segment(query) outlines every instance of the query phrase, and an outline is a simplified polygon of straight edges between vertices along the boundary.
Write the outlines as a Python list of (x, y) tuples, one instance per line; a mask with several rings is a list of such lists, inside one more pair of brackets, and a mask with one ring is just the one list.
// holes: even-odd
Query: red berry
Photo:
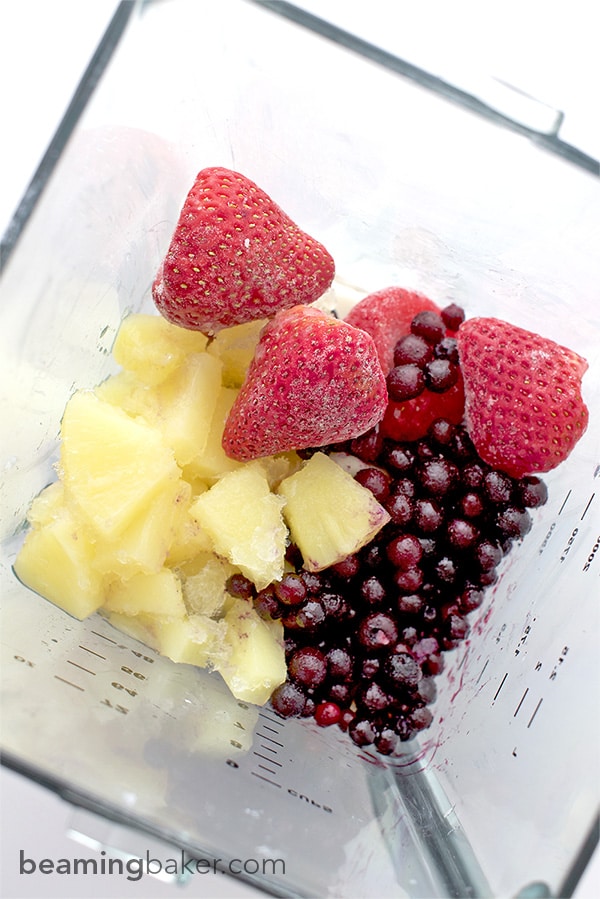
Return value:
[(429, 428), (436, 419), (443, 418), (456, 425), (462, 422), (464, 410), (464, 393), (462, 377), (459, 372), (458, 379), (454, 386), (443, 393), (436, 393), (426, 389), (417, 397), (401, 402), (389, 401), (380, 426), (382, 436), (398, 442), (415, 441), (426, 435)]
[(446, 330), (444, 323), (441, 317), (438, 313), (428, 310), (424, 310), (416, 315), (412, 321), (410, 327), (411, 333), (419, 336), (431, 344), (435, 344), (444, 337)]
[(459, 370), (458, 366), (447, 359), (440, 358), (436, 358), (427, 363), (424, 370), (424, 379), (428, 389), (437, 393), (442, 393), (446, 391), (457, 382), (459, 375)]
[(273, 585), (274, 591), (277, 598), (281, 603), (287, 606), (293, 606), (301, 603), (306, 599), (307, 593), (306, 585), (300, 575), (293, 572), (289, 572), (284, 574), (281, 580)]
[(289, 660), (288, 669), (290, 677), (293, 681), (301, 687), (312, 689), (321, 685), (325, 679), (327, 672), (327, 661), (325, 656), (320, 650), (315, 647), (304, 647), (295, 651)]
[(303, 714), (306, 703), (306, 696), (302, 690), (297, 686), (289, 682), (285, 682), (275, 689), (270, 699), (271, 705), (276, 713), (284, 717), (297, 717)]
[(425, 296), (395, 286), (382, 289), (365, 297), (355, 305), (346, 317), (347, 322), (366, 331), (373, 337), (377, 350), (383, 371), (387, 374), (394, 364), (393, 357), (395, 347), (399, 339), (409, 333), (411, 322), (416, 314), (423, 310), (438, 311), (436, 304)]
[(387, 389), (374, 343), (368, 334), (314, 307), (299, 305), (279, 312), (263, 329), (245, 380), (228, 415), (222, 441), (226, 453), (235, 460), (246, 461), (275, 453), (326, 445), (352, 439), (373, 428), (383, 415), (387, 401)]
[(539, 335), (495, 318), (473, 318), (463, 323), (456, 334), (466, 397), (465, 417), (469, 434), (480, 456), (488, 463), (514, 477), (549, 471), (567, 458), (587, 428), (589, 414), (581, 394), (581, 380), (588, 366), (587, 361), (573, 351)]
[(442, 309), (440, 314), (443, 321), (447, 328), (454, 331), (458, 330), (458, 329), (465, 319), (464, 309), (457, 304), (452, 303)]
[(409, 333), (400, 338), (395, 347), (393, 356), (394, 366), (409, 364), (416, 364), (419, 368), (423, 368), (425, 364), (433, 358), (434, 351), (430, 343), (423, 338), (413, 333)]
[(325, 247), (301, 230), (266, 193), (244, 175), (224, 168), (206, 168), (199, 173), (184, 203), (169, 248), (153, 285), (153, 297), (158, 310), (169, 320), (182, 327), (212, 333), (224, 327), (255, 319), (272, 317), (278, 310), (318, 299), (333, 281), (334, 261)]
[(419, 396), (424, 390), (426, 383), (426, 377), (422, 369), (414, 363), (397, 365), (391, 369), (386, 378), (386, 382), (389, 398), (394, 401), (401, 402)]
[(419, 540), (416, 536), (409, 534), (402, 534), (392, 539), (387, 545), (386, 550), (387, 557), (396, 568), (406, 571), (418, 565), (421, 560), (423, 552), (421, 544)]
[(341, 708), (335, 703), (330, 701), (326, 701), (318, 704), (316, 707), (314, 715), (315, 720), (318, 725), (324, 727), (339, 723), (342, 716)]
[(355, 480), (371, 492), (379, 502), (383, 502), (390, 493), (391, 476), (381, 469), (374, 467), (367, 467), (359, 470), (355, 476)]

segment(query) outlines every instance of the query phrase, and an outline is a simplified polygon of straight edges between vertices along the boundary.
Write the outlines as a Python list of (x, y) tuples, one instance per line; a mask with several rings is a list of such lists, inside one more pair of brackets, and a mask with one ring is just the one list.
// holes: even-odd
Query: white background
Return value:
[[(590, 0), (570, 0), (569, 4), (552, 0), (506, 0), (502, 3), (430, 0), (417, 4), (412, 0), (308, 0), (298, 3), (413, 61), (466, 86), (485, 82), (488, 76), (499, 77), (566, 114), (560, 136), (598, 159), (600, 155), (600, 118), (597, 112), (600, 73), (597, 51), (597, 16)], [(4, 231), (69, 102), (76, 85), (117, 5), (110, 0), (0, 0), (0, 69), (2, 128), (0, 151), (0, 231)], [(1, 895), (6, 899), (53, 896), (74, 897), (82, 896), (81, 880), (41, 875), (18, 875), (19, 848), (25, 848), (34, 857), (72, 857), (77, 847), (66, 834), (72, 812), (66, 803), (6, 769), (0, 769), (1, 830), (0, 835)], [(219, 875), (198, 875), (183, 889), (146, 878), (138, 884), (113, 876), (85, 878), (85, 895), (101, 897), (173, 897), (177, 896), (244, 897), (259, 895), (239, 882)], [(598, 852), (576, 891), (577, 899), (592, 899), (600, 895), (600, 863)], [(401, 12), (405, 23), (410, 9), (411, 30), (389, 27)]]

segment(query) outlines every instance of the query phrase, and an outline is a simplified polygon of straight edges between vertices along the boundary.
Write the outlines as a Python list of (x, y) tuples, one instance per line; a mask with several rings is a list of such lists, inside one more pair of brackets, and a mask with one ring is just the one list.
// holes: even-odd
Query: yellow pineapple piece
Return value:
[(140, 420), (131, 418), (123, 411), (101, 400), (92, 391), (80, 391), (71, 396), (63, 416), (60, 467), (68, 503), (77, 508), (85, 520), (106, 540), (116, 541), (130, 523), (145, 512), (152, 500), (163, 490), (172, 490), (174, 482), (179, 480), (180, 470), (176, 464), (171, 450), (163, 444), (160, 433)]
[[(171, 541), (167, 553), (165, 564), (169, 566), (182, 566), (195, 560), (203, 554), (212, 555), (213, 545), (212, 539), (190, 512), (192, 499), (179, 507)], [(199, 494), (191, 494), (194, 498)], [(205, 485), (205, 490), (209, 489)]]
[(226, 590), (226, 582), (231, 575), (238, 570), (226, 560), (213, 554), (209, 554), (204, 563), (199, 566), (195, 572), (186, 574), (183, 585), (183, 595), (188, 612), (202, 614), (215, 619), (220, 616), (224, 609), (228, 594)]
[(190, 486), (193, 498), (207, 491), (210, 485), (206, 479), (197, 476), (190, 472), (189, 468), (184, 468), (182, 472), (182, 476)]
[(154, 391), (140, 380), (136, 375), (128, 371), (121, 371), (116, 374), (108, 377), (93, 390), (96, 396), (103, 401), (118, 407), (132, 416), (142, 416), (151, 424), (157, 421), (158, 413), (157, 399)]
[(261, 462), (265, 470), (271, 490), (275, 491), (283, 479), (289, 476), (302, 467), (303, 461), (299, 455), (292, 451), (262, 458)]
[(372, 493), (358, 482), (324, 453), (315, 453), (300, 470), (281, 482), (277, 491), (286, 499), (283, 513), (289, 527), (292, 540), (302, 552), (304, 567), (310, 571), (319, 571), (342, 560), (369, 542), (390, 519), (389, 514), (375, 499)]
[(28, 511), (27, 518), (30, 524), (37, 527), (45, 525), (54, 519), (61, 512), (65, 504), (64, 489), (61, 481), (55, 481), (47, 486), (34, 498)]
[(212, 419), (221, 385), (221, 362), (207, 353), (189, 355), (180, 367), (166, 380), (155, 389), (158, 412), (157, 424), (163, 435), (164, 442), (173, 449), (177, 463), (182, 467), (187, 465), (204, 452), (208, 439)]
[(183, 581), (192, 576), (200, 572), (209, 561), (215, 557), (214, 550), (211, 548), (206, 550), (201, 550), (194, 556), (176, 566), (177, 572)]
[(226, 639), (230, 649), (226, 663), (216, 666), (233, 694), (239, 700), (262, 705), (267, 702), (274, 689), (286, 679), (287, 672), (283, 640), (283, 627), (280, 621), (265, 621), (257, 613), (249, 602), (238, 599), (232, 601), (231, 606), (224, 619), (228, 629)]
[(138, 573), (154, 574), (160, 571), (169, 556), (173, 545), (180, 535), (183, 516), (189, 517), (189, 509), (191, 489), (185, 481), (179, 479), (168, 482), (160, 492), (149, 500), (147, 504), (125, 528), (119, 536), (118, 541), (99, 538), (94, 559), (94, 566), (100, 571), (113, 574), (126, 579)]
[(229, 651), (224, 643), (227, 627), (224, 621), (215, 621), (204, 616), (197, 615), (177, 617), (144, 613), (129, 615), (107, 610), (106, 614), (110, 623), (118, 629), (131, 636), (175, 662), (190, 664), (202, 668), (213, 667), (212, 658), (223, 661)]
[(267, 319), (259, 319), (220, 330), (208, 346), (208, 352), (220, 358), (223, 364), (223, 386), (238, 388), (242, 385), (249, 365), (254, 355), (262, 327), (267, 323)]
[(145, 384), (154, 385), (161, 383), (181, 365), (188, 354), (204, 352), (209, 339), (202, 333), (178, 327), (161, 316), (144, 314), (131, 314), (122, 321), (113, 346), (113, 357), (125, 370), (134, 374)]
[(126, 580), (115, 581), (109, 586), (103, 606), (105, 611), (116, 612), (130, 616), (142, 613), (182, 618), (186, 611), (182, 593), (181, 582), (172, 570), (164, 568), (156, 573), (150, 574), (139, 573)]
[(91, 565), (96, 548), (67, 506), (55, 509), (51, 518), (28, 532), (14, 565), (15, 574), (28, 587), (52, 602), (74, 617), (82, 620), (97, 610), (102, 604), (105, 594), (105, 582), (101, 574)]
[(227, 387), (219, 387), (216, 396), (215, 405), (205, 445), (203, 449), (190, 463), (184, 470), (184, 477), (193, 482), (196, 478), (213, 480), (227, 472), (240, 468), (243, 463), (234, 460), (227, 456), (222, 446), (222, 438), (225, 422), (239, 390)]
[(259, 590), (271, 582), (280, 578), (283, 572), (287, 535), (287, 529), (282, 516), (282, 510), (285, 500), (271, 492), (264, 468), (259, 462), (251, 462), (225, 475), (205, 493), (201, 495), (193, 502), (190, 511), (193, 516), (212, 538), (215, 552), (227, 559), (250, 579)]
[(213, 667), (223, 663), (229, 653), (229, 648), (226, 643), (227, 626), (225, 621), (218, 621), (202, 615), (190, 615), (180, 619), (163, 620), (158, 635), (158, 651), (174, 661), (204, 667)]
[(159, 636), (161, 628), (166, 621), (171, 620), (170, 616), (163, 616), (147, 613), (140, 613), (133, 615), (111, 611), (101, 606), (99, 611), (114, 627), (144, 644), (146, 646), (158, 652)]

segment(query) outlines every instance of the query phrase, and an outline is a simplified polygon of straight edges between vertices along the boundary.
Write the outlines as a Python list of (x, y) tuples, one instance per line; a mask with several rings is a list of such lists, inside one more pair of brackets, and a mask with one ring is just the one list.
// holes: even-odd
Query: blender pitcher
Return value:
[[(2, 761), (71, 801), (86, 815), (205, 859), (268, 858), (284, 863), (243, 872), (248, 882), (276, 896), (569, 896), (595, 843), (597, 829), (599, 720), (592, 694), (598, 679), (600, 404), (600, 190), (597, 161), (560, 141), (557, 120), (545, 108), (532, 126), (474, 98), (289, 4), (232, 0), (217, 4), (172, 0), (120, 4), (77, 121), (64, 122), (57, 138), (60, 153), (24, 204), (7, 236), (0, 311), (3, 440), (0, 468), (2, 615)], [(471, 619), (471, 636), (447, 656), (430, 729), (406, 744), (405, 755), (389, 760), (353, 745), (344, 734), (235, 700), (217, 675), (165, 659), (96, 615), (80, 623), (21, 585), (12, 572), (31, 500), (54, 476), (62, 411), (74, 389), (93, 386), (115, 370), (110, 351), (121, 320), (132, 311), (154, 311), (149, 290), (195, 172), (213, 164), (237, 169), (262, 186), (299, 224), (327, 246), (337, 262), (336, 291), (341, 305), (393, 283), (464, 307), (468, 315), (496, 315), (576, 349), (591, 365), (583, 381), (590, 427), (567, 461), (545, 477), (550, 500), (533, 514), (533, 529), (504, 562), (499, 579)]]

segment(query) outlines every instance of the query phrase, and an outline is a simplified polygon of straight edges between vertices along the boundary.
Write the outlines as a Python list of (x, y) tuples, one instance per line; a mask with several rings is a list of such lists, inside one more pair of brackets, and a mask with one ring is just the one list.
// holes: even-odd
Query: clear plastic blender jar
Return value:
[[(300, 22), (279, 14), (288, 7), (237, 0), (211, 5), (175, 0), (168, 3), (122, 4), (106, 46), (114, 50), (74, 128), (66, 122), (58, 136), (61, 152), (35, 203), (26, 200), (18, 227), (8, 235), (0, 311), (2, 402), (2, 746), (4, 763), (58, 792), (98, 819), (148, 838), (158, 838), (194, 857), (278, 859), (285, 863), (244, 873), (249, 882), (277, 895), (512, 896), (569, 895), (593, 844), (598, 806), (598, 638), (600, 387), (600, 188), (594, 161), (569, 151), (553, 136), (511, 124), (410, 78), (385, 54), (350, 45), (306, 17)], [(431, 729), (392, 762), (358, 750), (341, 734), (235, 701), (216, 675), (173, 663), (112, 628), (101, 616), (79, 623), (20, 585), (11, 571), (30, 501), (53, 477), (61, 413), (73, 389), (94, 385), (113, 370), (109, 351), (120, 322), (129, 311), (151, 311), (150, 286), (193, 176), (208, 164), (241, 170), (264, 188), (292, 217), (327, 246), (337, 262), (337, 290), (346, 302), (392, 283), (417, 289), (442, 302), (459, 302), (470, 315), (496, 315), (573, 347), (591, 363), (583, 385), (591, 416), (589, 430), (567, 462), (546, 478), (551, 495), (522, 546), (513, 550), (462, 648), (448, 654)]]

